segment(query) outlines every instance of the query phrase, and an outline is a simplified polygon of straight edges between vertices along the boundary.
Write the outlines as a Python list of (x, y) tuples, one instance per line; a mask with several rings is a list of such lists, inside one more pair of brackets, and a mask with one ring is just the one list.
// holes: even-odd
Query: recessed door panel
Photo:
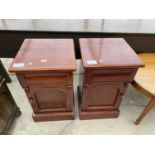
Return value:
[(66, 94), (63, 89), (57, 88), (43, 88), (35, 92), (35, 97), (38, 104), (41, 110), (42, 109), (57, 108), (66, 108)]
[(115, 105), (117, 104), (121, 97), (121, 91), (123, 90), (123, 86), (122, 84), (118, 84), (108, 83), (110, 84), (104, 83), (100, 83), (102, 84), (93, 84), (88, 86), (87, 91), (87, 95), (85, 94), (87, 96), (85, 102), (86, 105), (88, 110), (99, 109), (106, 109), (106, 110), (110, 109), (114, 109), (116, 108)]
[(113, 86), (109, 85), (98, 85), (93, 87), (89, 90), (88, 97), (88, 101), (89, 105), (88, 106), (113, 106), (115, 102), (115, 100), (119, 92), (119, 89)]
[(58, 87), (53, 86), (53, 87), (49, 85), (50, 86), (46, 85), (42, 86), (38, 85), (31, 85), (30, 88), (30, 95), (31, 101), (35, 112), (49, 112), (62, 111), (66, 111), (67, 109), (67, 101), (68, 99), (67, 94), (67, 90), (66, 86), (56, 86)]

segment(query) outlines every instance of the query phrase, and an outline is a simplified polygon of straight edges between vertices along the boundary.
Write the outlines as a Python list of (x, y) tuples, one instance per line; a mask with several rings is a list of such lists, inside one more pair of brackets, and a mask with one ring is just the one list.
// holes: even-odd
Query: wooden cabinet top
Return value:
[(142, 67), (145, 65), (144, 64), (137, 55), (134, 51), (127, 43), (123, 38), (81, 38), (80, 41), (80, 46), (81, 54), (83, 65), (85, 69), (96, 68), (100, 69), (105, 68), (133, 68)]
[(53, 71), (51, 70), (59, 71), (63, 70), (67, 71), (71, 71), (76, 70), (76, 63), (74, 47), (73, 40), (71, 39), (25, 39), (14, 60), (9, 69), (10, 72), (16, 72), (35, 71)]

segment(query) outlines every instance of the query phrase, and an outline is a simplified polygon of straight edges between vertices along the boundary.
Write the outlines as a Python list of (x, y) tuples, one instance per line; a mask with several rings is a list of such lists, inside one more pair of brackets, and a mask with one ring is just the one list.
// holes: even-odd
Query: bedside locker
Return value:
[(81, 80), (81, 84), (78, 88), (80, 105), (79, 104), (80, 110), (80, 119), (108, 118), (118, 117), (119, 113), (119, 108), (123, 95), (124, 95), (128, 85), (133, 80), (138, 68), (139, 67), (143, 67), (144, 65), (143, 63), (136, 54), (131, 47), (127, 44), (125, 40), (121, 38), (91, 38), (87, 39), (83, 38), (84, 39), (80, 39), (80, 47), (84, 72), (83, 78)]
[(74, 119), (74, 115), (73, 100), (74, 96), (73, 91), (73, 71), (76, 70), (76, 65), (74, 47), (72, 39), (25, 39), (19, 51), (10, 67), (9, 72), (15, 72), (23, 89), (24, 89), (33, 109), (33, 119), (36, 121), (61, 120), (70, 119)]

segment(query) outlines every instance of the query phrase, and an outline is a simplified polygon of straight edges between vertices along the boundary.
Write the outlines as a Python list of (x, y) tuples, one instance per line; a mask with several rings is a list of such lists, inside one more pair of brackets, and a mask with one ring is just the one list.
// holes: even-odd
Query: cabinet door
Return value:
[(63, 111), (72, 111), (73, 95), (73, 91), (72, 87), (68, 89), (68, 87), (64, 86), (49, 86), (51, 87), (46, 86), (32, 85), (30, 87), (31, 97), (31, 101), (36, 105), (34, 111), (36, 112), (40, 112)]
[(123, 83), (103, 83), (105, 82), (101, 83), (91, 84), (86, 87), (84, 87), (83, 96), (82, 109), (85, 110), (95, 110), (99, 109), (104, 110), (108, 110), (116, 109), (118, 108), (121, 101), (121, 97), (123, 93), (124, 89), (123, 88)]

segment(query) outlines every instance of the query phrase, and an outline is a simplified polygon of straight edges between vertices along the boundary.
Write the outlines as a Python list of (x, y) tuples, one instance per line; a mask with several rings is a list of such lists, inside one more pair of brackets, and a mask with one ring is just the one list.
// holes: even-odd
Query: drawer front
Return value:
[(36, 74), (26, 74), (24, 75), (24, 79), (25, 83), (29, 85), (34, 84), (41, 84), (39, 85), (44, 84), (66, 84), (67, 76), (65, 73), (53, 73), (53, 74), (51, 73), (47, 74), (49, 73), (43, 74), (39, 74), (40, 73)]
[(87, 76), (90, 77), (89, 80), (90, 83), (99, 82), (113, 81), (124, 82), (128, 82), (132, 81), (136, 72), (135, 69), (117, 69), (115, 70), (96, 70), (89, 73), (91, 75)]

